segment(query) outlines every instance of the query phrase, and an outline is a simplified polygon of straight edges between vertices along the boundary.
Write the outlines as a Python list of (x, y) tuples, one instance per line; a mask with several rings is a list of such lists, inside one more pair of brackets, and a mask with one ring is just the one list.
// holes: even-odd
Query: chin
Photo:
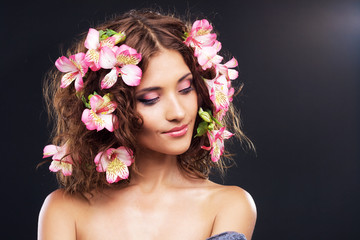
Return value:
[(164, 147), (162, 151), (164, 154), (171, 155), (180, 155), (186, 152), (190, 147), (190, 141), (189, 143), (183, 144), (168, 144), (165, 149)]
[(150, 152), (157, 154), (155, 153), (166, 155), (170, 155), (174, 156), (176, 155), (180, 155), (184, 153), (189, 149), (191, 142), (191, 138), (187, 139), (184, 139), (180, 141), (168, 141), (170, 140), (164, 141), (154, 141), (150, 143), (150, 142), (144, 144), (140, 144), (142, 145), (141, 149), (148, 153), (147, 154), (152, 153)]

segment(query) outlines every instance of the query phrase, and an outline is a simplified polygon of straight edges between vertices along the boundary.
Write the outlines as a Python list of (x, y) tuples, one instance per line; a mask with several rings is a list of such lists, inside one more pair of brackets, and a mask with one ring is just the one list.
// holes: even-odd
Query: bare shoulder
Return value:
[(76, 239), (75, 220), (79, 205), (82, 205), (80, 198), (72, 196), (65, 194), (63, 190), (58, 189), (48, 195), (43, 204), (39, 214), (38, 227), (38, 239), (49, 239), (53, 240), (58, 239)]
[(216, 184), (214, 193), (212, 199), (212, 203), (217, 209), (217, 214), (215, 218), (213, 227), (212, 236), (226, 231), (233, 231), (241, 233), (245, 235), (248, 240), (251, 239), (252, 235), (255, 225), (257, 213), (255, 203), (252, 197), (248, 192), (241, 188), (236, 186), (225, 186)]
[(224, 204), (237, 205), (241, 205), (250, 207), (256, 209), (254, 201), (252, 197), (247, 191), (240, 187), (236, 186), (228, 186), (216, 184), (216, 192), (213, 197), (215, 201), (220, 201)]

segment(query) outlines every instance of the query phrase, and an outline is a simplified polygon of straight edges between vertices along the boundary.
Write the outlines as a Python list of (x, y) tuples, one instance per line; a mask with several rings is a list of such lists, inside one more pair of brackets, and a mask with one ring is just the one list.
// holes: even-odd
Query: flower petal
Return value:
[(57, 146), (55, 145), (48, 145), (44, 147), (43, 152), (43, 158), (49, 157), (52, 156), (58, 152)]
[(97, 171), (100, 172), (105, 172), (110, 161), (109, 156), (104, 152), (99, 152), (96, 156), (94, 160), (95, 163), (97, 167), (96, 168)]
[(116, 154), (116, 157), (120, 159), (127, 165), (125, 166), (129, 166), (133, 163), (134, 159), (133, 156), (133, 152), (129, 149), (128, 149), (123, 146), (120, 147), (114, 150), (114, 154)]
[(137, 51), (133, 48), (132, 48), (125, 44), (122, 44), (116, 51), (117, 55), (122, 53), (126, 55), (138, 55)]
[(230, 80), (235, 80), (238, 76), (238, 71), (233, 69), (228, 69), (228, 75)]
[(92, 96), (90, 100), (90, 104), (92, 109), (93, 110), (98, 114), (109, 114), (115, 111), (117, 105), (115, 101), (111, 101), (111, 98), (109, 92), (102, 97), (98, 95), (94, 95), (97, 97)]
[(97, 109), (97, 113), (100, 114), (110, 114), (115, 111), (117, 105), (116, 102), (112, 101), (105, 101), (101, 107), (102, 108)]
[(78, 71), (77, 67), (67, 58), (65, 56), (61, 56), (63, 57), (60, 57), (56, 60), (55, 65), (58, 69), (60, 71), (65, 73), (66, 72), (73, 72)]
[(65, 162), (61, 162), (62, 168), (62, 172), (64, 176), (70, 176), (72, 173), (72, 164), (67, 163)]
[(219, 64), (222, 60), (224, 58), (218, 55), (217, 54), (219, 46), (218, 44), (214, 44), (213, 46), (209, 47), (203, 47), (198, 53), (198, 57), (197, 55), (198, 61), (198, 62), (202, 67), (205, 70), (212, 67), (214, 65)]
[(69, 56), (69, 60), (80, 64), (81, 63), (83, 62), (85, 57), (85, 53), (82, 52)]
[(128, 65), (137, 65), (141, 60), (141, 54), (139, 53), (134, 49), (130, 47), (125, 44), (122, 44), (121, 46), (117, 48), (115, 52), (118, 64), (121, 66)]
[(108, 114), (104, 115), (101, 114), (97, 116), (103, 120), (102, 124), (103, 122), (103, 128), (101, 129), (106, 128), (108, 131), (113, 132), (114, 128), (113, 127), (113, 116), (112, 114)]
[(102, 68), (107, 69), (111, 69), (115, 67), (117, 63), (117, 60), (115, 54), (112, 49), (106, 46), (102, 48), (101, 48), (100, 52), (99, 63)]
[(85, 124), (87, 129), (90, 130), (94, 130), (96, 129), (98, 131), (102, 130), (105, 126), (105, 124), (104, 120), (99, 117), (94, 111), (89, 109), (85, 109), (83, 112), (81, 120)]
[(111, 48), (114, 47), (115, 43), (116, 45), (116, 38), (112, 37), (109, 37), (105, 39), (100, 42), (100, 44), (101, 48), (106, 46), (107, 47)]
[(138, 86), (140, 83), (142, 75), (142, 71), (138, 66), (134, 65), (124, 65), (120, 70), (123, 81), (129, 86)]
[(77, 70), (81, 75), (82, 76), (84, 76), (88, 69), (88, 66), (85, 60), (85, 58), (86, 54), (81, 52), (74, 55), (71, 55), (69, 58), (70, 61), (76, 66)]
[(86, 39), (84, 44), (86, 48), (90, 50), (91, 49), (97, 49), (99, 46), (99, 33), (96, 29), (90, 28)]
[(202, 149), (206, 150), (210, 150), (211, 148), (211, 146), (207, 147), (205, 146), (201, 146)]
[(75, 87), (76, 91), (81, 91), (83, 87), (83, 79), (80, 73), (76, 76), (75, 83)]
[(85, 57), (86, 64), (90, 67), (92, 71), (98, 71), (101, 67), (99, 63), (99, 61), (100, 55), (98, 50), (93, 49), (89, 49), (86, 54)]
[(50, 165), (49, 168), (50, 171), (52, 172), (56, 172), (60, 170), (61, 170), (61, 162), (56, 160), (53, 160)]
[(128, 166), (130, 166), (133, 161), (133, 154), (131, 150), (128, 150), (122, 146), (116, 149), (110, 148), (103, 152), (98, 153), (95, 158), (94, 161), (97, 167), (96, 169), (98, 172), (102, 172), (106, 171), (106, 178), (109, 183), (119, 182), (119, 180), (128, 178), (129, 172)]
[(211, 159), (213, 162), (217, 162), (220, 158), (221, 154), (222, 156), (222, 150), (221, 152), (220, 146), (216, 145), (212, 148), (212, 149), (210, 153), (211, 155)]
[(106, 178), (109, 183), (112, 183), (117, 182), (121, 179), (127, 179), (129, 175), (129, 171), (128, 168), (124, 162), (117, 158), (115, 158), (108, 166), (106, 172)]
[(232, 137), (234, 134), (226, 130), (225, 129), (222, 135), (223, 140), (224, 139), (228, 139)]
[(55, 172), (59, 172), (57, 171), (61, 170), (64, 176), (70, 176), (72, 173), (72, 164), (61, 161), (53, 160), (50, 165), (49, 168), (50, 171)]
[(237, 60), (233, 57), (233, 58), (224, 64), (227, 68), (233, 68), (237, 66), (238, 66), (238, 64)]
[(216, 34), (208, 34), (204, 35), (196, 36), (194, 38), (194, 43), (193, 45), (198, 47), (202, 47), (211, 46), (216, 42)]
[(114, 68), (102, 79), (101, 84), (101, 88), (103, 89), (107, 89), (112, 87), (116, 82), (118, 78), (118, 69), (116, 68)]
[(200, 30), (209, 32), (213, 29), (211, 25), (208, 21), (207, 19), (201, 19), (203, 20), (198, 20), (193, 23), (192, 30), (198, 31)]
[(95, 112), (97, 112), (97, 110), (101, 107), (104, 102), (104, 99), (99, 95), (94, 95), (90, 98), (89, 102), (90, 102), (91, 109)]
[(70, 72), (66, 74), (62, 77), (61, 82), (61, 83), (60, 87), (62, 88), (66, 88), (68, 86), (77, 78), (78, 74), (77, 72)]

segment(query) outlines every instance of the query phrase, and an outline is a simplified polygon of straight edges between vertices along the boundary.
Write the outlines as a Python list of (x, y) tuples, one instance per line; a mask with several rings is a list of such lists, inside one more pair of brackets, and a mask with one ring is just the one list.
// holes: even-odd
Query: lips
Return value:
[(188, 125), (186, 124), (178, 127), (175, 127), (170, 130), (166, 132), (164, 132), (164, 134), (174, 137), (178, 137), (182, 136), (186, 134), (188, 129)]

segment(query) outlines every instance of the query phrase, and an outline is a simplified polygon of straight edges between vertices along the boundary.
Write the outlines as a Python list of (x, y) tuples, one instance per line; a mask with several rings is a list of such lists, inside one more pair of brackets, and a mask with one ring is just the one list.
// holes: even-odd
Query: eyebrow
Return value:
[[(144, 88), (140, 90), (135, 94), (138, 94), (144, 92), (154, 91), (162, 89), (159, 87), (155, 86), (153, 87)], [(190, 72), (188, 73), (187, 73), (181, 77), (180, 77), (178, 81), (177, 81), (178, 83), (185, 79), (185, 78), (193, 73)]]

